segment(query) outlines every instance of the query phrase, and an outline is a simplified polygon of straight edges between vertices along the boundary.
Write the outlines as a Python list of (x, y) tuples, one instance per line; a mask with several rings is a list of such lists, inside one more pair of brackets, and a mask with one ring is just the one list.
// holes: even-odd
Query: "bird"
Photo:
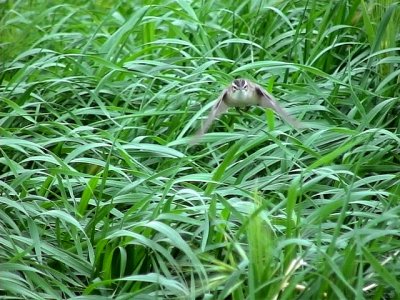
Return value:
[(302, 127), (302, 124), (297, 120), (290, 116), (278, 103), (272, 95), (259, 85), (247, 79), (240, 78), (234, 80), (229, 86), (224, 89), (217, 99), (202, 127), (196, 133), (192, 143), (195, 143), (200, 137), (206, 133), (214, 120), (224, 113), (231, 107), (243, 108), (251, 106), (259, 106), (269, 108), (276, 112), (280, 117), (295, 128), (298, 129)]

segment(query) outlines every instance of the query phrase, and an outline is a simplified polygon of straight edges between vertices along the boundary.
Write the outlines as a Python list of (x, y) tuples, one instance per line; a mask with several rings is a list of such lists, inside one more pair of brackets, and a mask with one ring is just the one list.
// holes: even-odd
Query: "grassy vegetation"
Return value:
[[(8, 299), (400, 299), (400, 125), (399, 120), (400, 66), (399, 4), (391, 1), (256, 1), (145, 0), (137, 1), (20, 1), (0, 2), (1, 71), (0, 76), (0, 298)], [(308, 126), (298, 132), (269, 112), (257, 107), (241, 112), (233, 110), (219, 118), (198, 145), (190, 145), (190, 139), (222, 89), (235, 77), (248, 77), (271, 91), (288, 111)]]

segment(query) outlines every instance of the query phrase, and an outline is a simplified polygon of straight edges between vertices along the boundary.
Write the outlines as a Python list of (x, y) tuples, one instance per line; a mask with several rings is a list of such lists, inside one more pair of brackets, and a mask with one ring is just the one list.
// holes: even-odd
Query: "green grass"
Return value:
[[(198, 1), (52, 1), (3, 1), (0, 5), (0, 298), (9, 299), (398, 299), (400, 295), (400, 133), (399, 112), (400, 76), (399, 3), (392, 1)], [(298, 132), (260, 107), (240, 112), (233, 110), (219, 118), (198, 145), (189, 143), (220, 91), (236, 76), (252, 79), (273, 93), (287, 110), (307, 126)]]

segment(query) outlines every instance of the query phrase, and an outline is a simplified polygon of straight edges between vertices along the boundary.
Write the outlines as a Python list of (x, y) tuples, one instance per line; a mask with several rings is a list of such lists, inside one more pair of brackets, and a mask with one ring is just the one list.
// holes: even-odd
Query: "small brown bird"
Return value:
[(229, 107), (237, 107), (241, 108), (255, 105), (258, 106), (271, 108), (273, 110), (283, 119), (288, 123), (297, 129), (302, 127), (301, 123), (290, 116), (277, 102), (272, 95), (271, 95), (264, 89), (260, 86), (246, 79), (236, 79), (226, 88), (225, 88), (218, 98), (202, 128), (196, 133), (194, 143), (206, 132), (216, 118), (228, 110)]

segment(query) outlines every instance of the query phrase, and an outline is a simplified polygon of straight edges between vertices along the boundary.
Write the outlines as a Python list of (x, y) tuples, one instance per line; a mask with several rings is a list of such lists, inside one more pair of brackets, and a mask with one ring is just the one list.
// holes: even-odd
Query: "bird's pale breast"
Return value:
[(240, 107), (244, 107), (258, 104), (258, 98), (254, 97), (253, 93), (249, 93), (248, 91), (244, 91), (240, 90), (230, 94), (227, 100), (227, 104), (230, 106)]

